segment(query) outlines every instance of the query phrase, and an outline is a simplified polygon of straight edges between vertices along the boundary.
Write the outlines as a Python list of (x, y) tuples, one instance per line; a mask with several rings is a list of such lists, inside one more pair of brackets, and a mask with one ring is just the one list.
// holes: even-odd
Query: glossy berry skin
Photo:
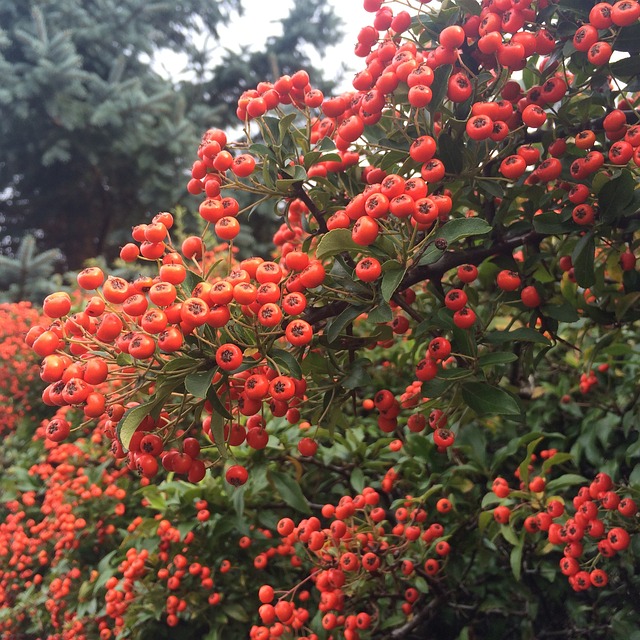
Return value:
[(355, 273), (356, 277), (364, 282), (372, 282), (378, 279), (382, 272), (381, 263), (375, 258), (367, 257), (362, 259), (356, 264)]
[(478, 276), (478, 270), (476, 265), (461, 265), (457, 270), (457, 275), (458, 279), (467, 284), (473, 282)]
[(523, 288), (521, 292), (521, 299), (524, 305), (530, 308), (538, 307), (541, 303), (541, 299), (536, 288), (532, 285)]
[(633, 252), (627, 250), (620, 255), (620, 264), (623, 271), (633, 271), (635, 268), (637, 260)]
[(496, 280), (498, 287), (504, 291), (510, 292), (514, 291), (520, 287), (521, 283), (520, 277), (518, 273), (514, 271), (510, 270), (504, 270), (499, 272)]
[(53, 442), (60, 442), (64, 440), (69, 436), (70, 430), (70, 425), (65, 419), (57, 418), (50, 421), (45, 428), (46, 437)]
[(451, 352), (451, 345), (448, 339), (441, 337), (436, 337), (429, 343), (427, 351), (429, 356), (435, 360), (439, 361), (447, 359)]
[(511, 511), (508, 507), (504, 506), (499, 506), (494, 509), (493, 515), (496, 521), (501, 524), (508, 524), (511, 515)]
[(226, 481), (234, 487), (238, 487), (246, 483), (248, 476), (248, 471), (243, 467), (239, 465), (232, 465), (227, 471), (225, 475)]
[(308, 344), (313, 339), (313, 329), (309, 323), (301, 319), (295, 319), (288, 324), (285, 331), (285, 335), (288, 341), (294, 346), (300, 346)]
[(477, 318), (476, 313), (470, 308), (465, 306), (461, 309), (457, 311), (453, 314), (453, 321), (456, 326), (461, 329), (468, 329), (472, 327), (476, 322)]
[(231, 343), (220, 345), (216, 352), (216, 362), (220, 368), (226, 371), (232, 371), (238, 368), (242, 363), (242, 352), (240, 348)]
[(301, 455), (311, 457), (315, 455), (317, 451), (318, 447), (317, 442), (310, 438), (304, 438), (299, 441), (298, 445), (298, 449)]
[(463, 308), (466, 304), (468, 299), (466, 294), (463, 290), (459, 289), (452, 289), (446, 294), (445, 299), (445, 306), (449, 309), (453, 311), (458, 311)]

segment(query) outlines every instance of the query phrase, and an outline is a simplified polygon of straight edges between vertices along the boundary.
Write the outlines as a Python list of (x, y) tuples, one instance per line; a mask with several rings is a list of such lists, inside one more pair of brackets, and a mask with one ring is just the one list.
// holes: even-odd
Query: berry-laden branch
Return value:
[(470, 249), (450, 251), (446, 252), (433, 264), (414, 267), (409, 269), (399, 286), (399, 290), (403, 291), (418, 283), (429, 280), (440, 281), (445, 273), (463, 264), (479, 265), (488, 258), (500, 255), (511, 256), (513, 250), (525, 244), (538, 243), (547, 236), (533, 231), (525, 232), (506, 236), (487, 247), (475, 247)]
[(318, 226), (318, 232), (322, 234), (326, 233), (328, 229), (324, 214), (319, 209), (305, 190), (303, 184), (301, 183), (296, 185), (296, 195), (307, 207), (316, 222)]
[[(55, 449), (55, 443), (108, 448), (124, 478), (132, 470), (147, 484), (173, 479), (126, 505), (118, 498), (117, 513), (154, 509), (132, 523), (114, 521), (113, 531), (131, 534), (114, 552), (124, 579), (110, 578), (101, 629), (87, 637), (119, 637), (138, 628), (140, 610), (181, 631), (202, 613), (210, 635), (225, 637), (367, 640), (416, 636), (434, 619), (451, 621), (450, 633), (491, 637), (499, 614), (507, 629), (571, 628), (577, 620), (634, 620), (633, 606), (614, 594), (640, 592), (640, 566), (628, 549), (636, 547), (640, 465), (635, 465), (638, 357), (640, 126), (633, 118), (634, 55), (609, 63), (614, 50), (630, 54), (640, 17), (638, 1), (574, 3), (565, 16), (564, 2), (483, 0), (477, 16), (466, 0), (450, 0), (446, 11), (423, 2), (362, 0), (372, 20), (358, 35), (356, 53), (363, 63), (349, 90), (330, 98), (314, 87), (303, 69), (245, 90), (236, 112), (248, 137), (260, 131), (263, 139), (230, 144), (220, 128), (205, 131), (191, 170), (188, 192), (200, 196), (201, 232), (184, 238), (167, 211), (136, 227), (120, 255), (125, 263), (146, 262), (145, 275), (130, 278), (90, 267), (77, 274), (78, 291), (58, 291), (45, 299), (43, 323), (28, 330), (27, 343), (41, 360), (42, 399), (54, 415), (38, 429), (57, 475), (73, 448)], [(33, 594), (22, 579), (44, 580), (52, 546), (32, 551), (35, 573), (21, 543), (39, 530), (31, 491), (5, 505), (11, 525), (0, 531), (0, 548), (17, 554), (0, 557), (0, 594)], [(273, 237), (274, 250), (259, 256), (239, 253), (246, 212), (268, 205), (285, 216)], [(64, 631), (80, 635), (74, 611), (59, 591), (86, 593), (91, 578), (55, 557), (75, 572), (37, 588), (48, 597), (44, 611), (64, 614)], [(535, 569), (567, 580), (536, 578), (556, 602), (545, 611), (522, 575)], [(64, 530), (69, 537), (54, 546), (67, 552), (88, 520), (65, 511)], [(112, 497), (74, 473), (80, 497)], [(599, 591), (586, 610), (572, 592)], [(156, 532), (158, 552), (136, 560), (136, 544), (146, 552)], [(16, 616), (16, 628), (0, 621), (0, 633), (24, 636)], [(195, 512), (198, 524), (171, 521)], [(587, 482), (596, 465), (608, 470)], [(610, 570), (617, 574), (613, 590), (607, 587)], [(237, 541), (232, 527), (244, 517)], [(213, 519), (206, 503), (215, 496)]]
[(417, 629), (437, 611), (444, 601), (444, 598), (440, 597), (431, 600), (426, 604), (420, 608), (418, 612), (405, 623), (391, 631), (388, 637), (392, 640), (401, 640), (408, 637), (409, 634)]

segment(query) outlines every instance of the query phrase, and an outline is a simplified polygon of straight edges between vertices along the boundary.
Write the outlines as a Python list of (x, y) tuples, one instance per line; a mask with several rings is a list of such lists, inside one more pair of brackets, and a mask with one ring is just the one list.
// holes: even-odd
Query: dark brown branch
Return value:
[(327, 225), (323, 215), (304, 189), (303, 185), (299, 184), (296, 188), (296, 194), (299, 199), (302, 200), (309, 210), (318, 225), (319, 232), (324, 233), (328, 231)]
[(351, 470), (355, 466), (355, 463), (351, 463), (344, 467), (337, 465), (323, 462), (315, 457), (302, 456), (297, 459), (302, 463), (308, 463), (323, 469), (333, 471), (341, 475), (348, 480), (351, 475)]
[(312, 307), (307, 309), (303, 315), (303, 318), (308, 322), (315, 327), (324, 320), (337, 316), (349, 306), (349, 302), (345, 301), (334, 301), (321, 307)]
[(425, 606), (412, 618), (408, 622), (392, 631), (388, 637), (393, 640), (406, 638), (409, 633), (418, 627), (443, 604), (446, 599), (442, 595), (432, 600)]
[[(404, 277), (392, 299), (413, 318), (418, 321), (423, 320), (415, 312), (402, 298), (399, 294), (403, 291), (416, 284), (427, 280), (438, 282), (447, 271), (463, 264), (472, 264), (477, 265), (487, 258), (503, 253), (509, 252), (525, 243), (539, 243), (546, 235), (532, 231), (506, 237), (488, 247), (478, 247), (463, 251), (459, 250), (446, 253), (435, 263), (410, 269)], [(336, 316), (347, 308), (350, 303), (346, 301), (334, 301), (321, 307), (311, 307), (304, 313), (304, 319), (315, 327), (323, 321)]]
[[(594, 131), (604, 131), (603, 123), (606, 116), (597, 118), (578, 123), (570, 127), (561, 127), (556, 128), (555, 133), (556, 137), (560, 138), (574, 135), (586, 129)], [(525, 132), (524, 144), (530, 144), (542, 141), (544, 136), (549, 131), (541, 130), (537, 130), (532, 132)], [(637, 124), (640, 119), (639, 113), (634, 110), (623, 110), (628, 125)]]
[(459, 250), (445, 253), (439, 260), (432, 264), (422, 266), (409, 270), (397, 290), (402, 291), (420, 282), (427, 280), (440, 280), (446, 272), (463, 264), (472, 264), (476, 265), (488, 258), (498, 254), (509, 252), (525, 243), (541, 241), (546, 235), (533, 231), (506, 237), (488, 247), (479, 247), (464, 251)]
[(398, 290), (393, 295), (391, 299), (394, 302), (401, 308), (411, 317), (419, 323), (423, 320), (423, 319), (417, 311), (410, 306), (407, 302), (402, 296)]

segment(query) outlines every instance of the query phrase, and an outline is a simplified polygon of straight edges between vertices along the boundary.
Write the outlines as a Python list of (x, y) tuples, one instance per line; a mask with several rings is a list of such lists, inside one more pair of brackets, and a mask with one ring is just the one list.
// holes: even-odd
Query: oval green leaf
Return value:
[(468, 406), (480, 416), (487, 415), (519, 415), (521, 412), (519, 404), (513, 396), (504, 390), (486, 383), (476, 382), (469, 382), (462, 385), (462, 395), (465, 402)]

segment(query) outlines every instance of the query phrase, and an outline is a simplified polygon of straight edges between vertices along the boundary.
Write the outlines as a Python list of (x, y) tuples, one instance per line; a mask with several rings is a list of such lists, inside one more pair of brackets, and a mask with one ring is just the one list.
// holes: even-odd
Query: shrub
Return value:
[[(367, 64), (352, 82), (355, 90), (329, 99), (311, 86), (304, 70), (246, 91), (237, 104), (246, 139), (230, 143), (226, 132), (212, 128), (203, 135), (187, 189), (203, 196), (198, 209), (205, 228), (174, 246), (168, 211), (135, 227), (121, 259), (154, 264), (158, 274), (129, 281), (93, 267), (78, 274), (78, 285), (92, 297), (77, 307), (67, 294), (52, 294), (43, 304), (51, 326), (30, 330), (26, 342), (46, 361), (44, 402), (63, 409), (42, 427), (49, 441), (72, 439), (94, 420), (114, 460), (142, 476), (142, 505), (133, 505), (123, 543), (97, 570), (107, 581), (87, 588), (101, 637), (178, 637), (325, 638), (618, 637), (636, 632), (638, 577), (638, 516), (637, 349), (638, 143), (634, 59), (640, 5), (632, 0), (587, 7), (565, 0), (556, 3), (452, 2), (435, 8), (422, 3), (408, 11), (366, 0), (375, 23), (361, 31), (355, 51)], [(272, 256), (234, 260), (233, 242), (242, 224), (238, 193), (272, 204), (282, 220)], [(53, 626), (85, 624), (73, 597), (65, 615), (55, 602)]]

